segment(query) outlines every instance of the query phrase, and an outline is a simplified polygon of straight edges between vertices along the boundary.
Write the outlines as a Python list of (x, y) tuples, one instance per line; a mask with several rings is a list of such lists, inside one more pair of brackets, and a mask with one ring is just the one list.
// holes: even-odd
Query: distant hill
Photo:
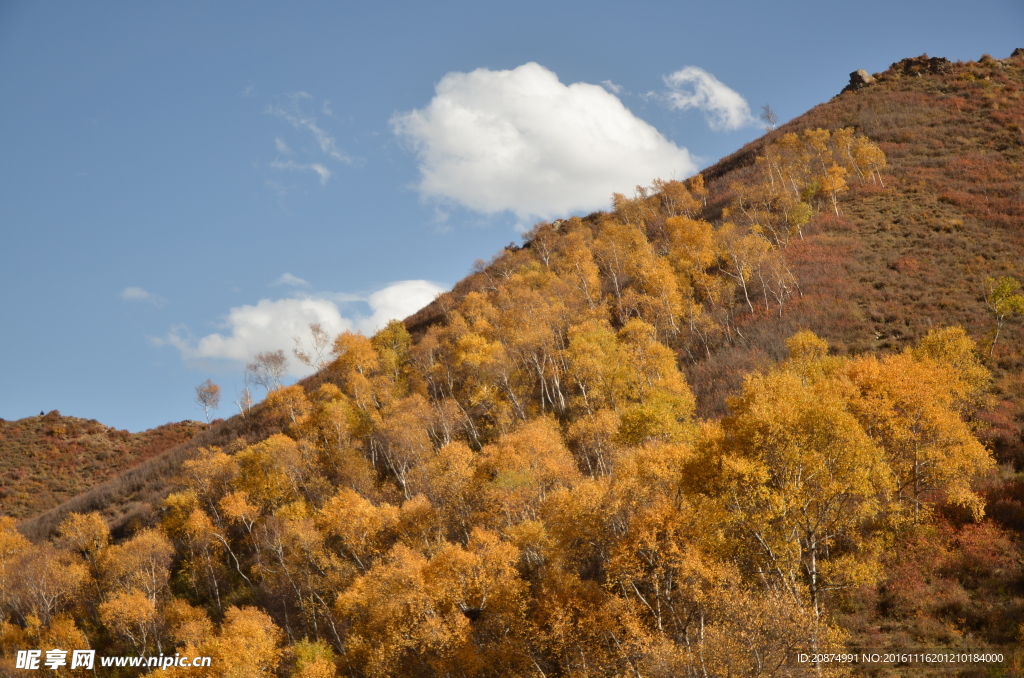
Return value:
[[(247, 441), (259, 440), (282, 430), (281, 422), (265, 416), (263, 404), (256, 404), (246, 417), (235, 416), (227, 420), (216, 420), (210, 425), (195, 421), (173, 423), (135, 434), (109, 429), (91, 420), (90, 425), (107, 431), (109, 437), (119, 440), (136, 440), (139, 455), (119, 468), (108, 468), (97, 483), (81, 483), (77, 492), (63, 496), (61, 501), (38, 505), (38, 510), (25, 512), (18, 529), (33, 540), (42, 540), (52, 536), (58, 525), (72, 512), (83, 513), (98, 512), (116, 535), (124, 536), (152, 521), (161, 503), (173, 486), (183, 461), (194, 456), (199, 448), (217, 446), (236, 449)], [(18, 421), (27, 422), (24, 427), (44, 434), (35, 438), (37, 445), (49, 449), (50, 426), (38, 424), (43, 417), (32, 417)], [(60, 473), (51, 468), (49, 474), (36, 472), (41, 482), (57, 483)], [(7, 458), (6, 448), (1, 441), (0, 446)], [(9, 426), (18, 422), (3, 422)]]
[(135, 434), (105, 426), (97, 421), (65, 416), (54, 410), (47, 414), (13, 421), (0, 421), (0, 514), (17, 518), (25, 518), (48, 510), (68, 499), (112, 478), (132, 467), (186, 441), (207, 428), (205, 424), (193, 421), (171, 423)]

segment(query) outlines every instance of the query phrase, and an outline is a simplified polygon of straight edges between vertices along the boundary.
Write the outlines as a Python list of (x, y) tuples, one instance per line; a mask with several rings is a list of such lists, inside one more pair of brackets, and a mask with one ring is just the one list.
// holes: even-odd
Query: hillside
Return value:
[[(738, 152), (707, 172), (708, 177), (730, 168), (708, 184), (727, 200), (728, 184), (751, 172), (753, 156), (784, 133), (809, 128), (852, 127), (877, 143), (886, 154), (892, 179), (886, 190), (853, 190), (843, 197), (842, 217), (822, 220), (818, 234), (787, 255), (805, 294), (793, 310), (788, 326), (808, 325), (843, 352), (900, 349), (915, 342), (932, 327), (960, 324), (983, 344), (990, 341), (995, 322), (984, 301), (984, 278), (1006, 276), (1024, 277), (1024, 108), (1020, 65), (1024, 55), (1019, 49), (1011, 59), (1000, 61), (987, 57), (976, 63), (952, 64), (944, 59), (920, 57), (895, 64), (873, 84), (838, 96)], [(997, 371), (997, 392), (1019, 404), (1024, 333), (1018, 321), (996, 347), (991, 367)], [(1015, 449), (1004, 454), (1020, 455), (1018, 428), (1003, 443)], [(1018, 417), (1021, 411), (1008, 401), (1008, 417)], [(771, 352), (770, 342), (761, 347)]]
[(96, 421), (64, 416), (55, 410), (47, 414), (14, 421), (0, 421), (0, 514), (16, 518), (25, 518), (46, 511), (75, 496), (126, 471), (130, 467), (154, 457), (188, 440), (207, 427), (197, 422), (171, 423), (135, 434), (111, 428)]
[[(740, 385), (742, 374), (757, 365), (762, 356), (775, 360), (785, 357), (784, 340), (799, 328), (809, 328), (828, 340), (841, 355), (901, 349), (912, 344), (932, 327), (963, 325), (978, 342), (986, 343), (995, 324), (984, 302), (984, 278), (1006, 275), (1024, 280), (1024, 115), (1022, 71), (1023, 51), (1010, 58), (957, 64), (925, 56), (900, 61), (866, 87), (848, 91), (777, 128), (702, 172), (710, 197), (699, 215), (718, 222), (722, 209), (734, 199), (732, 185), (750, 181), (757, 171), (756, 158), (785, 135), (815, 128), (833, 129), (850, 127), (878, 144), (887, 158), (886, 184), (860, 183), (839, 196), (841, 216), (820, 212), (803, 230), (803, 237), (786, 247), (786, 261), (800, 288), (781, 319), (758, 313), (736, 319), (743, 335), (717, 344), (710, 358), (696, 350), (683, 361), (698, 399), (698, 412), (708, 417), (724, 413), (724, 398)], [(1001, 455), (1024, 461), (1018, 424), (1024, 385), (1020, 381), (1024, 327), (1019, 321), (1010, 326), (995, 351), (996, 393), (1006, 397), (997, 414)], [(425, 308), (407, 321), (414, 335), (441, 319), (443, 308), (488, 284), (485, 275), (478, 273), (457, 284), (450, 296)], [(600, 215), (592, 215), (584, 221), (596, 223)]]
[[(1015, 675), (1024, 669), (1024, 494), (1024, 321), (1008, 309), (996, 314), (995, 282), (1024, 280), (1024, 51), (1010, 58), (957, 64), (930, 57), (907, 59), (768, 134), (695, 177), (613, 196), (613, 211), (540, 224), (419, 313), (370, 337), (346, 333), (335, 339), (332, 363), (299, 384), (271, 392), (261, 405), (18, 527), (0, 519), (0, 654), (8, 664), (14, 648), (88, 644), (109, 653), (202, 655), (267, 676), (789, 676), (797, 650), (1002, 651), (998, 667), (957, 667), (955, 675)], [(895, 675), (888, 666), (854, 671), (860, 675)], [(850, 675), (842, 668), (824, 667), (820, 675)], [(168, 675), (203, 675), (175, 666)]]

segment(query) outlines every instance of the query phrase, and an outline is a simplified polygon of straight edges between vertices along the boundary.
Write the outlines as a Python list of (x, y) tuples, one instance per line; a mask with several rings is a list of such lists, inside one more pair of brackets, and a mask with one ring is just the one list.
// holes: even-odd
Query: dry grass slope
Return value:
[[(193, 456), (199, 447), (244, 445), (246, 441), (258, 440), (281, 430), (276, 426), (267, 424), (261, 420), (261, 406), (252, 409), (246, 418), (236, 416), (226, 421), (217, 421), (211, 427), (194, 421), (166, 426), (186, 426), (192, 432), (179, 443), (162, 447), (156, 453), (147, 455), (142, 461), (119, 473), (109, 473), (104, 481), (28, 517), (19, 523), (19, 531), (34, 541), (40, 542), (50, 537), (69, 513), (100, 512), (115, 536), (126, 536), (141, 526), (152, 522), (159, 504), (168, 493), (183, 461)], [(135, 435), (144, 436), (160, 428)]]
[(63, 416), (56, 410), (47, 414), (14, 421), (0, 421), (0, 514), (18, 518), (25, 518), (47, 510), (66, 500), (114, 477), (128, 469), (188, 440), (207, 427), (203, 423), (188, 421), (168, 424), (136, 434), (108, 427), (94, 420)]

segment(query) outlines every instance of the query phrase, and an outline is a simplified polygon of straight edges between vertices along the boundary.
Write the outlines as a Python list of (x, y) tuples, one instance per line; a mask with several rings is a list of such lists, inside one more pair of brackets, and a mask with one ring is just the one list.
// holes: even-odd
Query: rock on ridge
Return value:
[(851, 73), (850, 74), (850, 82), (841, 92), (853, 91), (861, 89), (875, 83), (876, 79), (864, 69), (860, 69)]

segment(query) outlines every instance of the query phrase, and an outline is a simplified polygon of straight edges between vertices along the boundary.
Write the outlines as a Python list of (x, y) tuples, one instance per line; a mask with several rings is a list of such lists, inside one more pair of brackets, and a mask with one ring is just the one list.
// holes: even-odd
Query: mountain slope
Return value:
[[(986, 277), (1011, 276), (1024, 280), (1024, 52), (1018, 50), (1012, 58), (955, 64), (940, 58), (917, 57), (896, 63), (869, 86), (845, 92), (760, 138), (702, 172), (711, 197), (700, 215), (715, 222), (735, 196), (731, 187), (751, 181), (757, 172), (756, 158), (787, 134), (818, 128), (833, 129), (850, 127), (877, 143), (888, 159), (885, 186), (861, 182), (839, 197), (840, 216), (821, 211), (803, 230), (806, 237), (791, 243), (784, 254), (801, 290), (780, 319), (755, 315), (737, 319), (744, 337), (719, 345), (711, 357), (685, 361), (703, 415), (722, 415), (725, 397), (739, 386), (741, 375), (765, 356), (777, 360), (785, 355), (784, 339), (800, 328), (809, 328), (828, 340), (839, 353), (902, 349), (936, 326), (963, 325), (982, 345), (989, 341), (995, 322), (984, 301)], [(1019, 417), (1021, 353), (1013, 347), (1024, 345), (1024, 326), (1015, 321), (993, 351), (998, 393), (1006, 398), (1003, 420)], [(413, 334), (442, 319), (442, 309), (487, 282), (478, 273), (457, 284), (452, 292), (407, 320)], [(998, 432), (1004, 455), (1021, 456), (1019, 427)], [(596, 224), (597, 214), (584, 221)]]

